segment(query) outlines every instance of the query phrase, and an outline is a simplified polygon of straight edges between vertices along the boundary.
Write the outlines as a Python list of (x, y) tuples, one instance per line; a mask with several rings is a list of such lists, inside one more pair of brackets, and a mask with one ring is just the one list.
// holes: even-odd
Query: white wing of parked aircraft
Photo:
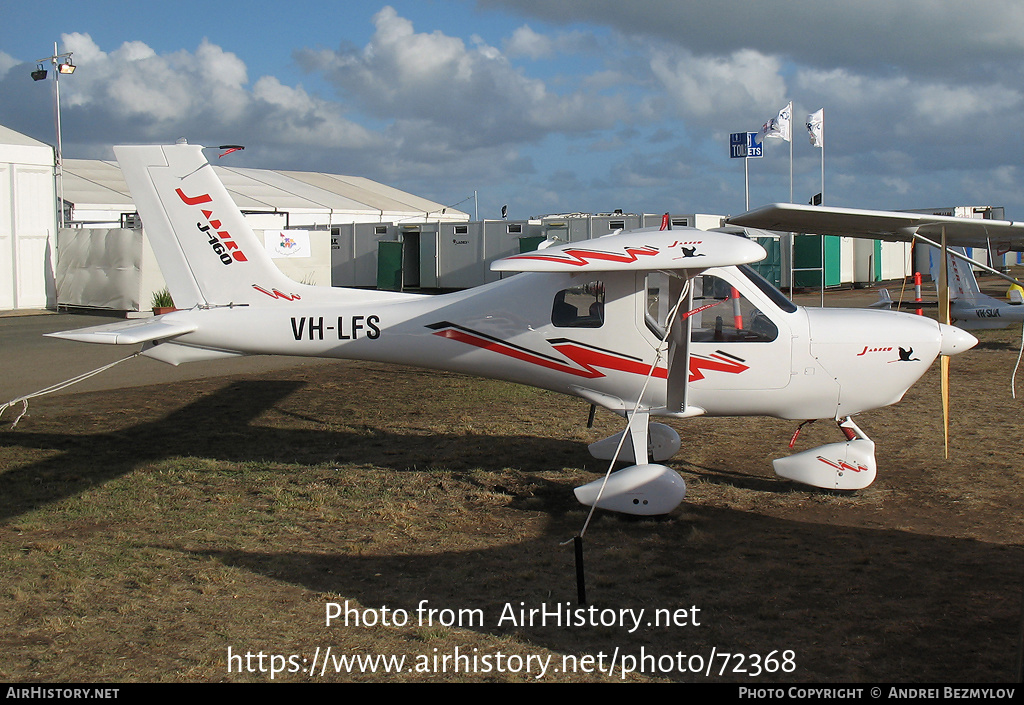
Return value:
[(964, 218), (905, 212), (882, 211), (777, 203), (754, 209), (726, 220), (731, 224), (777, 231), (836, 235), (893, 241), (909, 241), (916, 235), (936, 240), (945, 232), (948, 245), (980, 247), (990, 246), (999, 251), (1024, 251), (1024, 223), (1010, 221)]

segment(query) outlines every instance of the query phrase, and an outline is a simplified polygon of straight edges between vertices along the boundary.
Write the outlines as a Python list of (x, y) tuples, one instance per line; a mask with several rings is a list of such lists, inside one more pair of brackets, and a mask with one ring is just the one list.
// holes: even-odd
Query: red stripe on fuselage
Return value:
[[(545, 368), (583, 378), (594, 379), (607, 376), (601, 369), (647, 376), (650, 372), (650, 364), (635, 358), (628, 358), (604, 351), (569, 342), (556, 344), (552, 347), (583, 369), (571, 366), (526, 350), (455, 328), (446, 328), (433, 334), (467, 344)], [(750, 368), (739, 359), (728, 359), (720, 354), (716, 353), (709, 357), (691, 355), (689, 362), (689, 382), (704, 380), (704, 370), (732, 374), (740, 374)], [(667, 379), (668, 373), (667, 368), (657, 367), (652, 374), (657, 379)]]
[(734, 374), (739, 374), (749, 369), (750, 367), (737, 360), (729, 360), (717, 354), (708, 357), (702, 357), (691, 354), (689, 365), (689, 382), (699, 381), (705, 378), (703, 371), (704, 370)]
[[(604, 377), (603, 373), (598, 372), (596, 368), (601, 368), (636, 374), (648, 375), (652, 366), (641, 361), (621, 358), (608, 353), (572, 344), (562, 344), (553, 346), (557, 350), (573, 361), (590, 371), (589, 377)], [(662, 379), (667, 378), (667, 368), (655, 368), (654, 376)]]
[[(458, 329), (449, 328), (435, 333), (435, 335), (458, 341), (552, 370), (588, 379), (594, 379), (607, 376), (597, 368), (601, 368), (629, 373), (646, 375), (650, 369), (649, 365), (641, 361), (626, 359), (573, 344), (561, 344), (553, 347), (572, 361), (580, 365), (581, 369), (508, 345), (496, 340), (487, 339)], [(667, 370), (659, 367), (654, 373), (655, 377), (666, 378)]]
[(483, 338), (458, 330), (449, 328), (435, 333), (436, 335), (468, 344), (513, 358), (560, 372), (588, 378), (603, 377), (603, 374), (594, 370), (583, 371), (501, 343), (496, 341)]

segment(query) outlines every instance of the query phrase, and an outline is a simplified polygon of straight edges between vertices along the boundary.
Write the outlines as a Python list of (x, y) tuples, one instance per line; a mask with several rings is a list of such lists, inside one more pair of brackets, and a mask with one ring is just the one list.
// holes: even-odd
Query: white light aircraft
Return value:
[[(1001, 301), (983, 293), (978, 284), (970, 259), (964, 247), (948, 247), (947, 268), (949, 282), (950, 316), (952, 324), (966, 330), (996, 329), (1005, 328), (1024, 321), (1024, 302), (1019, 289), (1010, 289), (1008, 301)], [(940, 282), (940, 250), (928, 245), (929, 270), (933, 281)], [(886, 289), (881, 289), (879, 301), (871, 306), (878, 308), (890, 308), (897, 304)], [(905, 309), (920, 308), (922, 303), (904, 300), (898, 304)]]
[(763, 415), (800, 420), (827, 418), (837, 420), (846, 440), (774, 461), (777, 474), (818, 487), (849, 490), (866, 487), (875, 477), (874, 445), (850, 419), (853, 415), (897, 402), (938, 356), (960, 353), (978, 342), (971, 334), (924, 317), (896, 312), (854, 309), (806, 309), (796, 306), (746, 265), (766, 256), (759, 244), (734, 234), (686, 229), (641, 229), (507, 257), (492, 264), (492, 270), (521, 273), (475, 289), (438, 296), (301, 285), (289, 279), (273, 264), (197, 145), (115, 147), (116, 154), (178, 310), (149, 319), (55, 333), (55, 337), (88, 342), (143, 346), (143, 354), (172, 364), (241, 355), (272, 354), (359, 359), (448, 370), (521, 383), (576, 396), (626, 417), (626, 431), (589, 446), (594, 457), (634, 463), (612, 474), (602, 492), (599, 480), (575, 490), (582, 503), (643, 516), (670, 512), (683, 498), (686, 486), (676, 472), (660, 464), (680, 450), (679, 434), (650, 417)]

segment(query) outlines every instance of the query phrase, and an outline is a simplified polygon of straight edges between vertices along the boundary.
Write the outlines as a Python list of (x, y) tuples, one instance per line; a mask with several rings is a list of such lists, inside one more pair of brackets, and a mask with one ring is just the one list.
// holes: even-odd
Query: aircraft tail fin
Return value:
[(172, 296), (178, 308), (190, 308), (197, 305), (217, 305), (286, 302), (299, 297), (298, 293), (309, 288), (286, 277), (273, 262), (205, 157), (199, 145), (178, 144), (158, 146), (117, 146), (115, 153)]
[[(980, 299), (982, 295), (971, 264), (950, 254), (947, 254), (948, 261), (947, 263), (950, 293), (950, 298), (968, 301)], [(935, 248), (929, 248), (929, 267), (931, 276), (934, 282), (939, 282), (940, 257), (939, 250)], [(950, 250), (966, 255), (965, 247), (949, 247)]]

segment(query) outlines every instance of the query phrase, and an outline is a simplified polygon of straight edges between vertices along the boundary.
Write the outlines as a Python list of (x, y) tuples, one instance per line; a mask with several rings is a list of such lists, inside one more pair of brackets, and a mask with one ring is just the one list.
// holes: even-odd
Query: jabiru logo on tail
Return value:
[[(222, 222), (217, 219), (213, 219), (213, 211), (200, 209), (209, 224), (196, 223), (198, 230), (208, 237), (208, 243), (223, 264), (229, 265), (236, 261), (243, 262), (248, 261), (245, 255), (227, 230), (221, 230)], [(212, 202), (212, 197), (208, 194), (191, 197), (187, 195), (179, 188), (174, 190), (185, 205), (196, 206)], [(212, 228), (216, 235), (210, 233)]]

